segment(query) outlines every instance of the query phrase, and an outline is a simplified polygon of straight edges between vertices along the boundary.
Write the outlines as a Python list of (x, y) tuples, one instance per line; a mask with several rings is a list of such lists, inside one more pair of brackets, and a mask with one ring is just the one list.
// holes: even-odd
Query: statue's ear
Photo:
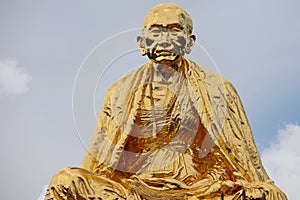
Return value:
[(142, 55), (143, 56), (145, 56), (147, 53), (145, 46), (144, 39), (142, 36), (138, 36), (137, 39), (137, 44)]
[(185, 53), (188, 54), (190, 53), (192, 48), (193, 48), (194, 45), (196, 40), (196, 36), (194, 35), (190, 35), (188, 38), (187, 44), (185, 49)]

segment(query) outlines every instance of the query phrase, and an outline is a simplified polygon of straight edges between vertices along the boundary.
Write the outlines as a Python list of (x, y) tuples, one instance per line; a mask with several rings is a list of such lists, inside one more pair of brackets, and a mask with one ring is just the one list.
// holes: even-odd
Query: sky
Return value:
[[(0, 191), (2, 199), (39, 199), (44, 187), (48, 184), (52, 176), (58, 171), (69, 166), (79, 166), (86, 151), (85, 147), (92, 135), (96, 120), (95, 116), (100, 109), (104, 91), (110, 84), (125, 73), (147, 61), (136, 49), (135, 40), (147, 11), (155, 5), (165, 1), (119, 1), (113, 0), (102, 2), (94, 0), (85, 1), (31, 0), (26, 1), (0, 0), (0, 130), (1, 184)], [(296, 0), (266, 0), (240, 1), (236, 0), (220, 1), (213, 0), (185, 1), (171, 1), (184, 7), (190, 14), (194, 23), (194, 33), (197, 37), (197, 43), (204, 51), (198, 50), (204, 66), (216, 64), (215, 69), (233, 83), (241, 98), (252, 129), (255, 141), (267, 172), (277, 185), (284, 190), (290, 199), (295, 199), (300, 174), (296, 167), (300, 164), (300, 154), (298, 146), (300, 142), (300, 97), (298, 77), (300, 73), (300, 11), (300, 2)], [(100, 68), (88, 69), (89, 61)]]

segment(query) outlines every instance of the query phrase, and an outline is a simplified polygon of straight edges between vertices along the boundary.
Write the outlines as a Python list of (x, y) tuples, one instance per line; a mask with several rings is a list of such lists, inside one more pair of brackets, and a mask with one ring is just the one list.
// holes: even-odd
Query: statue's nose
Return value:
[(166, 48), (170, 46), (171, 45), (170, 40), (169, 33), (168, 31), (164, 31), (163, 33), (162, 31), (161, 40), (159, 43), (159, 46), (164, 47), (162, 48)]
[(162, 36), (162, 39), (167, 40), (171, 39), (169, 38), (170, 34), (168, 29), (166, 29), (161, 32)]
[(160, 46), (164, 48), (169, 48), (167, 47), (171, 46), (170, 42), (163, 41), (159, 43), (159, 47)]

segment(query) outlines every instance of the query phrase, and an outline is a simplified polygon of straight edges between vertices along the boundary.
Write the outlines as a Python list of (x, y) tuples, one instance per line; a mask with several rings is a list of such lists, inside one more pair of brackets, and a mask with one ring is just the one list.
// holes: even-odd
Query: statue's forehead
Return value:
[(184, 27), (186, 23), (186, 19), (187, 17), (184, 12), (182, 12), (179, 10), (161, 9), (160, 10), (156, 10), (148, 14), (145, 19), (143, 23), (143, 28), (152, 26), (153, 25), (159, 25), (166, 26), (170, 24), (179, 24)]

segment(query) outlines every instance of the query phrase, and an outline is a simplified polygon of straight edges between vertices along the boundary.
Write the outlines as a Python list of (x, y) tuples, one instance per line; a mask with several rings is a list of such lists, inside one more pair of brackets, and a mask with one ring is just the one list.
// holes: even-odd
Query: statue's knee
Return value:
[(69, 167), (64, 169), (63, 169), (58, 172), (53, 176), (51, 180), (50, 185), (63, 185), (67, 184), (81, 175), (80, 171), (84, 169), (82, 169), (74, 167)]

